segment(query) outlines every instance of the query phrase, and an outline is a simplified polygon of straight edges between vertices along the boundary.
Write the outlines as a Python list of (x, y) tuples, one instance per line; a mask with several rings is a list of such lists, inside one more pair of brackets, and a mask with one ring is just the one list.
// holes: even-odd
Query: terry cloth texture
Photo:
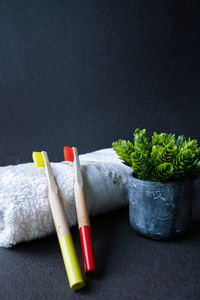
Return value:
[[(47, 195), (48, 193), (47, 180), (43, 168), (36, 168), (33, 163), (27, 163), (14, 166), (0, 167), (0, 247), (9, 247), (22, 241), (27, 241), (49, 235), (55, 232), (53, 220)], [(102, 150), (93, 152), (88, 154), (80, 155), (80, 160), (89, 212), (91, 216), (109, 211), (123, 206), (128, 203), (126, 189), (127, 176), (131, 173), (131, 169), (120, 162), (115, 152), (111, 149), (104, 149)], [(74, 180), (74, 171), (72, 162), (62, 162), (60, 163), (51, 163), (52, 169), (58, 185), (61, 197), (62, 197), (67, 218), (70, 226), (77, 224), (75, 203), (73, 186)]]

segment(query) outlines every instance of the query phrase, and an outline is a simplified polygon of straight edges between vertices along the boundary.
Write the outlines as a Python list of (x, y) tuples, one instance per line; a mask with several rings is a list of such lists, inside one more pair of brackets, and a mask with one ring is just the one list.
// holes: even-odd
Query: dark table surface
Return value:
[[(75, 292), (69, 288), (65, 271), (56, 235), (26, 243), (21, 243), (10, 249), (0, 249), (0, 299), (28, 299), (57, 299), (160, 299), (200, 299), (200, 222), (194, 221), (191, 233), (183, 238), (171, 241), (160, 242), (144, 238), (136, 235), (129, 224), (128, 217), (128, 208), (124, 208), (92, 219), (92, 229), (94, 241), (98, 273), (95, 278), (86, 278), (86, 284), (85, 288), (79, 291)], [(80, 260), (81, 256), (78, 232), (76, 227), (73, 227), (72, 234)]]

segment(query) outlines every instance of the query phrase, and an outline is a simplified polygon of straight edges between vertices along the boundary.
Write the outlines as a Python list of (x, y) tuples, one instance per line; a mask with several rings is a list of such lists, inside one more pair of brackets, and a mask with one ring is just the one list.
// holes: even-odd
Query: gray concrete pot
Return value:
[(167, 239), (181, 236), (190, 229), (192, 221), (192, 213), (193, 189), (194, 181), (189, 181), (164, 183), (140, 180), (130, 175), (128, 179), (129, 212), (129, 219), (132, 226), (136, 232), (152, 239)]

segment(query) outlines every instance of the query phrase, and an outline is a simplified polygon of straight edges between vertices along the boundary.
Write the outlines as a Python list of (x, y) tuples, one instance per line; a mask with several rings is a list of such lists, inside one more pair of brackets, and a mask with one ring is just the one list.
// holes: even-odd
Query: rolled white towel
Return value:
[[(9, 247), (22, 241), (27, 241), (46, 236), (55, 232), (52, 216), (47, 195), (47, 181), (43, 169), (36, 168), (33, 163), (27, 163), (14, 166), (0, 167), (0, 247)], [(105, 149), (86, 154), (80, 155), (80, 159), (87, 201), (90, 215), (94, 215), (109, 211), (123, 206), (128, 203), (126, 189), (127, 176), (131, 173), (131, 169), (120, 162), (115, 152), (111, 149)], [(73, 186), (74, 178), (74, 170), (71, 162), (62, 162), (60, 163), (51, 163), (54, 175), (58, 184), (60, 193), (62, 197), (67, 218), (70, 226), (77, 224)]]

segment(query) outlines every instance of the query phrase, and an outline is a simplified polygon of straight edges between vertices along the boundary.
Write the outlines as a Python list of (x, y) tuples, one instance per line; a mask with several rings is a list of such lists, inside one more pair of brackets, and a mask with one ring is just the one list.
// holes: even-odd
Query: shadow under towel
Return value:
[[(55, 232), (53, 220), (47, 195), (48, 194), (47, 181), (43, 168), (36, 168), (33, 163), (28, 163), (15, 166), (0, 167), (0, 247), (9, 247), (22, 241), (27, 241), (46, 236)], [(126, 189), (127, 176), (132, 172), (130, 168), (121, 163), (117, 156), (112, 149), (104, 149), (102, 150), (93, 152), (88, 154), (80, 155), (80, 160), (89, 212), (91, 216), (109, 211), (123, 206), (128, 203)], [(74, 179), (74, 170), (71, 162), (62, 162), (58, 163), (51, 163), (52, 169), (58, 185), (61, 197), (62, 197), (67, 218), (70, 226), (75, 225), (77, 222), (73, 187)]]

